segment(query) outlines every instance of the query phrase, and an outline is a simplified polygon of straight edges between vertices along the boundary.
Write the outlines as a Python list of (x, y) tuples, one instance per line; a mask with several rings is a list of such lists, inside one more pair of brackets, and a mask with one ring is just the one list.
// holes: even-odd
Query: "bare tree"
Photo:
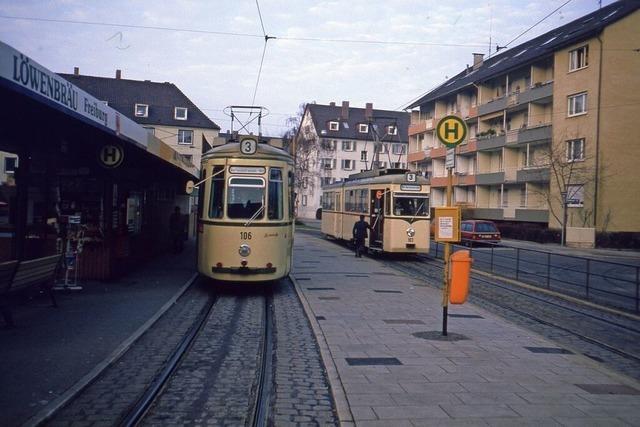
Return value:
[(585, 201), (587, 191), (592, 188), (596, 178), (591, 157), (585, 154), (584, 140), (575, 140), (560, 144), (551, 144), (543, 155), (533, 160), (532, 166), (549, 167), (549, 185), (533, 191), (541, 196), (546, 200), (549, 212), (561, 226), (561, 244), (566, 245), (566, 231), (568, 219), (568, 207), (578, 207), (582, 208), (579, 213), (583, 228), (592, 223), (593, 209)]

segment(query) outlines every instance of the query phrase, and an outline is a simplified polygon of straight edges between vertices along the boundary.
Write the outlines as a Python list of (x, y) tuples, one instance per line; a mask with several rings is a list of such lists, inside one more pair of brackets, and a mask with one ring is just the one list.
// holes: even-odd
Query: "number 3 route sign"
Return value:
[(465, 121), (458, 117), (453, 115), (449, 115), (441, 119), (436, 126), (436, 133), (439, 140), (448, 148), (453, 148), (462, 142), (468, 133)]

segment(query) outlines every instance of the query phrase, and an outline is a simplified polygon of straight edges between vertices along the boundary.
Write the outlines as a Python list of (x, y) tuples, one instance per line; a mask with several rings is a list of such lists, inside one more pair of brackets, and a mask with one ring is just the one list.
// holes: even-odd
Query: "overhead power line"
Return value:
[(498, 47), (501, 48), (506, 48), (512, 43), (528, 32), (548, 18), (572, 1), (573, 0), (568, 0), (541, 19), (524, 31), (518, 35), (513, 39), (507, 43), (503, 46)]
[(347, 39), (339, 39), (307, 37), (267, 36), (263, 26), (263, 34), (235, 32), (217, 31), (175, 27), (152, 26), (95, 21), (89, 21), (33, 17), (6, 15), (0, 15), (0, 19), (8, 19), (41, 22), (45, 22), (110, 27), (128, 28), (150, 30), (181, 32), (224, 36), (241, 37), (295, 41), (339, 43), (391, 45), (408, 46), (460, 47), (482, 47), (482, 44), (443, 43), (431, 42), (409, 41), (377, 40)]

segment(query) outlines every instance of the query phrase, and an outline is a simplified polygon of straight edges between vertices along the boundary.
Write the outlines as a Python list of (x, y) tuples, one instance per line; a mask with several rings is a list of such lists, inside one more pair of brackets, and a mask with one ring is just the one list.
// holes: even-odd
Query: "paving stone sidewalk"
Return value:
[(460, 340), (441, 341), (442, 312), (440, 291), (427, 287), (371, 258), (356, 259), (346, 247), (303, 233), (296, 233), (293, 275), (322, 347), (326, 345), (325, 364), (336, 369), (338, 375), (330, 376), (333, 393), (344, 394), (349, 410), (338, 411), (342, 425), (374, 426), (457, 425), (601, 425), (605, 426), (640, 425), (640, 383), (609, 371), (583, 356), (570, 353), (556, 344), (468, 303), (460, 306), (450, 306), (449, 336)]

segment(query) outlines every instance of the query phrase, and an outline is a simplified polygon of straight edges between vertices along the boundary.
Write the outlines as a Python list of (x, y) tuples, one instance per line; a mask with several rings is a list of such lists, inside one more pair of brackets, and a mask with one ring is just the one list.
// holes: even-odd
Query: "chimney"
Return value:
[(79, 76), (79, 67), (74, 67), (74, 74), (75, 76)]
[(479, 68), (482, 65), (483, 61), (484, 54), (482, 53), (473, 53), (473, 68), (474, 70)]
[(116, 71), (116, 75), (115, 78), (117, 79), (121, 79), (121, 70), (117, 69)]
[(335, 102), (330, 102), (330, 107), (335, 107), (336, 106)]
[(348, 120), (349, 118), (349, 101), (342, 101), (341, 119), (344, 120)]
[(366, 103), (365, 114), (365, 118), (367, 119), (371, 119), (372, 117), (373, 104), (371, 103)]

